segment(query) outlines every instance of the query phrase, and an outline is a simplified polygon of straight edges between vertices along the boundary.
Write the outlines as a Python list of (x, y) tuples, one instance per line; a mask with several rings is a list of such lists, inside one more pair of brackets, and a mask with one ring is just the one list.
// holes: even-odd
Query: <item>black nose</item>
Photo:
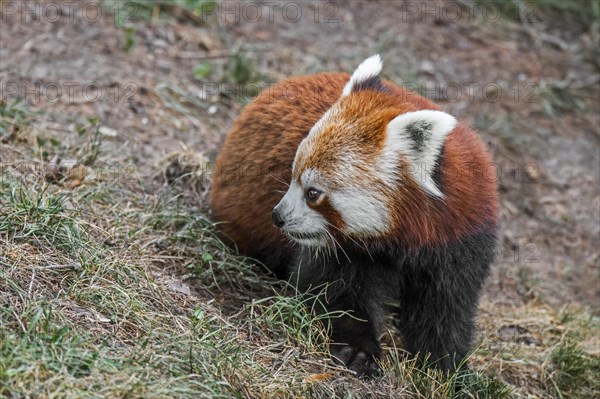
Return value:
[(277, 208), (274, 208), (272, 212), (272, 220), (275, 225), (280, 228), (284, 226), (285, 222)]

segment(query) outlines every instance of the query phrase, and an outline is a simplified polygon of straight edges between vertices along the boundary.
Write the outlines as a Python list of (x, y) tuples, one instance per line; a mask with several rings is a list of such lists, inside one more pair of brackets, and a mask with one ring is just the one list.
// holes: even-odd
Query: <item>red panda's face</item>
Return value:
[[(401, 191), (400, 187), (409, 179), (415, 180), (423, 190), (434, 196), (444, 196), (432, 181), (431, 174), (446, 135), (454, 128), (456, 121), (450, 115), (437, 111), (402, 112), (398, 110), (397, 101), (386, 94), (375, 91), (382, 86), (378, 77), (381, 66), (378, 57), (372, 57), (359, 66), (344, 90), (342, 96), (311, 130), (298, 148), (292, 169), (292, 180), (287, 192), (273, 211), (273, 221), (287, 235), (302, 245), (320, 247), (334, 244), (337, 237), (343, 236), (353, 240), (361, 240), (384, 235), (390, 230), (393, 220), (399, 219), (394, 214), (395, 199)], [(424, 171), (412, 166), (421, 164), (429, 170)]]
[(273, 219), (276, 225), (281, 228), (284, 233), (301, 244), (311, 246), (324, 246), (331, 238), (330, 229), (334, 227), (329, 219), (336, 220), (335, 216), (326, 214), (331, 210), (330, 203), (331, 192), (326, 183), (320, 177), (316, 171), (307, 170), (299, 180), (293, 180), (283, 198), (273, 211)]

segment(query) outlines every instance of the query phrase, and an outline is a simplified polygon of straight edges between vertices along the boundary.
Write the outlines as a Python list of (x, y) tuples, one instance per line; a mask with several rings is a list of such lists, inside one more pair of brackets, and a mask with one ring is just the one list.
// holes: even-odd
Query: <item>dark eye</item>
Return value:
[(305, 193), (305, 196), (307, 200), (313, 202), (317, 200), (320, 197), (321, 193), (322, 192), (314, 188), (308, 188)]

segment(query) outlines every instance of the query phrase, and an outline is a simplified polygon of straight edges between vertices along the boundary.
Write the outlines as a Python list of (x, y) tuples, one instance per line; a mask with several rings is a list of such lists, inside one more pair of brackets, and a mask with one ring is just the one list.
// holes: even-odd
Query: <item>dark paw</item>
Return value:
[(346, 366), (349, 369), (354, 372), (360, 377), (375, 377), (380, 375), (380, 369), (376, 361), (379, 357), (379, 353), (370, 353), (363, 349), (354, 347), (347, 345), (335, 344), (331, 346), (330, 351), (335, 361)]

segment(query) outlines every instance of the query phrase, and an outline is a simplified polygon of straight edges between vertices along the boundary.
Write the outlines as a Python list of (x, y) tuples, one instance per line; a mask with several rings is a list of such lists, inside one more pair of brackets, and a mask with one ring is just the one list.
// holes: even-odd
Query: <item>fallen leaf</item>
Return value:
[(333, 374), (329, 373), (320, 373), (318, 374), (313, 374), (307, 377), (302, 381), (305, 383), (313, 383), (321, 381), (330, 380), (333, 376)]

